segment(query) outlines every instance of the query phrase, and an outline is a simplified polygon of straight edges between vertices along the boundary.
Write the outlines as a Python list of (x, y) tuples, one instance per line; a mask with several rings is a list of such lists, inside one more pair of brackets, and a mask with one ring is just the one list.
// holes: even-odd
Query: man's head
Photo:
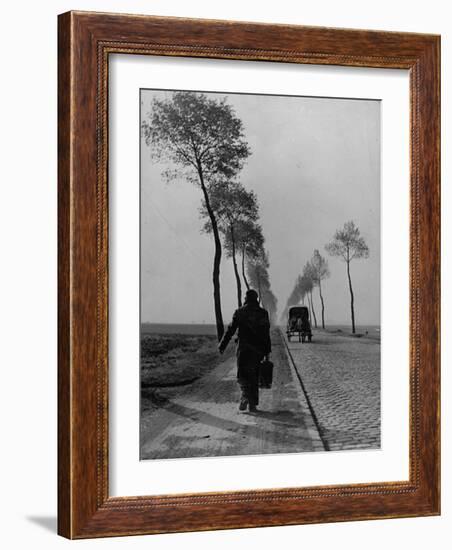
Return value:
[(245, 296), (245, 303), (258, 303), (258, 294), (255, 290), (251, 289), (248, 289)]

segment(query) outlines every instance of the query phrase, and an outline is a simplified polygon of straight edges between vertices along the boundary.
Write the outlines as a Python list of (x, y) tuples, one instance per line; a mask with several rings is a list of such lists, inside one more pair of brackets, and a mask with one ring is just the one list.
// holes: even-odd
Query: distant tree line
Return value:
[[(313, 289), (317, 286), (321, 305), (321, 320), (322, 328), (325, 329), (325, 303), (322, 291), (322, 281), (330, 277), (328, 262), (316, 248), (310, 260), (305, 263), (301, 274), (297, 276), (293, 289), (287, 301), (286, 307), (282, 316), (286, 318), (289, 307), (307, 302), (311, 318), (314, 322), (314, 326), (318, 327), (313, 297)], [(360, 234), (360, 230), (352, 220), (344, 224), (343, 228), (336, 231), (330, 243), (325, 245), (325, 250), (332, 256), (338, 257), (345, 262), (350, 296), (350, 306), (352, 333), (356, 333), (355, 316), (355, 303), (350, 268), (351, 260), (369, 257), (369, 249), (364, 239)]]
[(235, 278), (238, 306), (242, 305), (243, 290), (242, 281), (248, 290), (251, 286), (257, 290), (261, 304), (269, 311), (270, 319), (275, 320), (277, 301), (271, 289), (268, 270), (269, 259), (261, 226), (259, 222), (259, 206), (255, 193), (245, 188), (239, 179), (239, 175), (251, 151), (245, 138), (243, 124), (225, 98), (219, 100), (209, 98), (205, 94), (193, 92), (175, 92), (167, 99), (153, 99), (151, 111), (142, 125), (143, 135), (154, 159), (161, 162), (167, 162), (170, 166), (161, 174), (169, 182), (182, 178), (200, 189), (202, 200), (200, 210), (201, 230), (213, 236), (214, 252), (212, 275), (214, 311), (219, 341), (224, 333), (221, 298), (220, 272), (223, 249), (231, 260)]

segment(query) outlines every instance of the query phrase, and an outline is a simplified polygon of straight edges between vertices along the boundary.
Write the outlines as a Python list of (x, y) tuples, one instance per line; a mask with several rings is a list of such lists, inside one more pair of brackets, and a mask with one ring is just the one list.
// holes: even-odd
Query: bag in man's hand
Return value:
[(267, 360), (263, 360), (259, 366), (259, 386), (262, 388), (271, 388), (272, 384), (273, 376), (273, 362)]

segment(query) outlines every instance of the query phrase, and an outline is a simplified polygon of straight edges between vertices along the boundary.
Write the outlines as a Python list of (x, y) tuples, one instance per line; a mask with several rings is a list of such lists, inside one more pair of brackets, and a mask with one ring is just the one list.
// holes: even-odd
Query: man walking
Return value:
[(237, 362), (237, 377), (241, 390), (241, 397), (239, 410), (244, 411), (248, 407), (251, 412), (257, 412), (259, 385), (259, 365), (263, 358), (269, 356), (271, 352), (270, 327), (268, 312), (259, 306), (257, 292), (251, 289), (246, 292), (244, 305), (235, 311), (231, 322), (219, 345), (219, 350), (222, 354), (234, 334), (238, 329)]

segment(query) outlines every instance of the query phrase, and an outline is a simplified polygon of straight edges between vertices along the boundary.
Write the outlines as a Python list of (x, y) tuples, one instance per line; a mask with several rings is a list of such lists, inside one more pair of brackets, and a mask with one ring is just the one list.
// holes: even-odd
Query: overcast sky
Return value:
[[(350, 303), (345, 264), (336, 258), (329, 257), (324, 249), (336, 230), (350, 219), (357, 224), (370, 249), (370, 259), (352, 261), (351, 272), (355, 295), (356, 324), (380, 324), (380, 101), (236, 94), (207, 94), (226, 98), (244, 124), (245, 135), (252, 152), (239, 178), (244, 186), (255, 191), (259, 200), (261, 222), (270, 258), (269, 272), (272, 289), (278, 300), (278, 316), (283, 310), (296, 278), (316, 247), (328, 259), (332, 276), (323, 283), (326, 323), (350, 323)], [(198, 211), (201, 201), (201, 191), (186, 181), (164, 182), (160, 174), (166, 166), (152, 162), (149, 148), (142, 139), (141, 170), (141, 292), (143, 322), (188, 323), (214, 323), (212, 279), (212, 267), (214, 248), (212, 237), (200, 233), (201, 224)], [(236, 292), (231, 259), (223, 258), (221, 269), (222, 308), (225, 322), (229, 322), (236, 305)], [(141, 94), (141, 114), (146, 118), (153, 97), (171, 97), (171, 92), (143, 90)], [(314, 297), (318, 315), (321, 311), (317, 288)]]

